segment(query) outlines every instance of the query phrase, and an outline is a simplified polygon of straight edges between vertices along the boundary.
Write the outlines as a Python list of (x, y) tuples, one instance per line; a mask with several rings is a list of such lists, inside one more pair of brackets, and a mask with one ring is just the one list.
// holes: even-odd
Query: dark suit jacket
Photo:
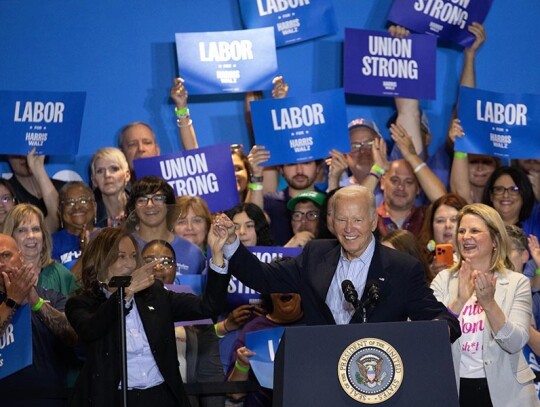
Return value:
[[(264, 294), (279, 292), (295, 292), (301, 294), (304, 313), (303, 323), (310, 325), (336, 324), (333, 315), (325, 302), (328, 291), (340, 257), (341, 247), (337, 240), (314, 240), (307, 245), (298, 257), (271, 263), (262, 263), (241, 244), (230, 260), (229, 267), (230, 272), (246, 285)], [(443, 304), (437, 301), (426, 284), (421, 264), (418, 260), (407, 254), (383, 246), (376, 241), (375, 251), (368, 272), (367, 281), (375, 280), (380, 288), (380, 298), (376, 306), (367, 313), (367, 322), (393, 322), (410, 320), (428, 320), (439, 319), (448, 321), (452, 342), (461, 335), (458, 320), (451, 315)], [(353, 316), (350, 323), (358, 323), (362, 321), (362, 313), (358, 310)], [(360, 301), (365, 301), (365, 292)]]
[[(87, 359), (77, 380), (70, 404), (74, 406), (107, 406), (118, 405), (120, 397), (118, 389), (121, 378), (121, 360), (118, 335), (118, 315), (117, 308), (118, 296), (116, 292), (108, 299), (102, 294), (95, 296), (84, 294), (73, 297), (68, 300), (65, 311), (69, 321), (79, 336), (79, 339), (87, 345)], [(181, 320), (195, 320), (216, 317), (224, 308), (229, 277), (210, 271), (208, 275), (208, 285), (203, 297), (187, 294), (176, 293), (164, 289), (160, 282), (155, 282), (153, 286), (136, 294), (135, 299), (148, 341), (158, 367), (165, 381), (177, 400), (179, 406), (189, 406), (179, 371), (173, 322)]]

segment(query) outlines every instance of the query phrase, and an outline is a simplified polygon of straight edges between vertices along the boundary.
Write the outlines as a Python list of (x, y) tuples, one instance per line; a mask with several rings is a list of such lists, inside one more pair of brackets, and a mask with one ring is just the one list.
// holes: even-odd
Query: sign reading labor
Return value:
[(0, 91), (0, 130), (3, 140), (9, 140), (9, 143), (0, 143), (0, 154), (25, 155), (35, 147), (37, 154), (56, 155), (68, 155), (75, 156), (78, 152), (82, 120), (85, 104), (86, 92), (44, 92), (12, 91)]
[(3, 333), (0, 337), (0, 380), (32, 364), (32, 331), (30, 315), (30, 308), (27, 303), (17, 311)]
[[(240, 8), (244, 25), (248, 28), (274, 27), (277, 47), (285, 46), (323, 36), (335, 34), (337, 30), (337, 24), (333, 5), (330, 0), (255, 0), (239, 0)], [(314, 20), (318, 24), (313, 24)]]
[(540, 158), (540, 95), (522, 94), (505, 94), (465, 87), (461, 87), (460, 92), (458, 116), (466, 136), (456, 139), (455, 150), (464, 152), (489, 155), (504, 158), (519, 159)]
[(290, 164), (315, 160), (328, 157), (330, 150), (335, 149), (345, 152), (350, 150), (344, 95), (342, 88), (318, 93), (302, 97), (290, 97), (282, 99), (261, 100), (251, 103), (253, 127), (257, 144), (265, 146), (267, 150), (271, 151), (271, 158), (262, 165), (271, 165)]
[(274, 33), (273, 27), (266, 27), (257, 29), (233, 31), (214, 32), (176, 33), (176, 44), (178, 63), (180, 74), (185, 80), (190, 94), (203, 94), (234, 93), (272, 89), (272, 80), (277, 74), (277, 63)]
[(347, 28), (345, 32), (344, 73), (344, 88), (347, 93), (395, 97), (406, 97), (420, 99), (435, 99), (436, 40), (433, 36), (412, 34), (405, 38), (394, 37), (386, 32), (353, 29)]

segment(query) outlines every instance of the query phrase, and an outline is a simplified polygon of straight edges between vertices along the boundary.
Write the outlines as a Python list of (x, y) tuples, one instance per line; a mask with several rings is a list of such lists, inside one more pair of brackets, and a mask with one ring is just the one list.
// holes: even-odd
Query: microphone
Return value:
[(367, 283), (366, 287), (367, 293), (367, 297), (364, 305), (367, 307), (369, 305), (374, 305), (378, 302), (380, 295), (380, 289), (377, 282), (375, 281), (371, 281)]
[(355, 288), (353, 284), (350, 280), (343, 280), (341, 286), (342, 286), (342, 290), (346, 301), (352, 304), (356, 310), (359, 306), (358, 293)]
[(361, 303), (363, 322), (366, 323), (367, 321), (367, 312), (368, 308), (374, 307), (378, 301), (380, 296), (380, 289), (376, 281), (370, 281), (366, 283), (365, 293), (366, 291), (366, 297), (365, 301)]

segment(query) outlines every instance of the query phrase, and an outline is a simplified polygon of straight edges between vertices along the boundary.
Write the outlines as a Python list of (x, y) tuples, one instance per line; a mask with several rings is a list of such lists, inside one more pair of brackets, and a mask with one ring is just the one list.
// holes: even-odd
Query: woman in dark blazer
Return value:
[(155, 281), (152, 272), (153, 262), (139, 268), (141, 264), (136, 242), (127, 232), (112, 228), (104, 228), (91, 240), (82, 256), (82, 290), (67, 301), (66, 312), (69, 321), (87, 348), (87, 359), (78, 378), (70, 404), (76, 406), (94, 406), (117, 405), (121, 398), (121, 360), (118, 329), (118, 292), (107, 285), (112, 276), (131, 275), (132, 279), (131, 285), (126, 288), (126, 326), (128, 389), (128, 402), (130, 406), (144, 406), (159, 400), (160, 406), (189, 406), (179, 372), (174, 331), (174, 322), (180, 320), (194, 320), (217, 316), (224, 306), (229, 277), (226, 272), (226, 266), (216, 234), (210, 233), (209, 243), (213, 254), (206, 292), (200, 297), (189, 294), (180, 294), (165, 290), (161, 282)]

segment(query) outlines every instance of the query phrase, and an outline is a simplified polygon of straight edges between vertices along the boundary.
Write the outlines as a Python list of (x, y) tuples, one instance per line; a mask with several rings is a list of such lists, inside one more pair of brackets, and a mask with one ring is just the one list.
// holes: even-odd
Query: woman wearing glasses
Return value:
[(521, 227), (527, 235), (534, 235), (540, 238), (540, 211), (539, 206), (535, 199), (532, 186), (527, 176), (522, 170), (512, 167), (500, 167), (493, 172), (486, 184), (483, 197), (483, 203), (496, 209), (501, 217), (505, 225), (515, 225)]
[(90, 235), (95, 231), (95, 227), (97, 212), (97, 206), (93, 192), (87, 184), (81, 181), (73, 181), (66, 184), (59, 190), (59, 213), (61, 229), (52, 235), (53, 248), (52, 251), (52, 258), (58, 261), (68, 268), (71, 269), (76, 261), (81, 255), (81, 251), (88, 242)]
[[(180, 372), (184, 383), (222, 382), (225, 379), (220, 359), (219, 341), (212, 324), (206, 325), (197, 325), (175, 326), (175, 334)], [(164, 284), (173, 284), (175, 278), (176, 262), (174, 251), (170, 244), (162, 240), (153, 240), (144, 247), (141, 253), (143, 262), (147, 264), (158, 261), (153, 267), (153, 273), (156, 280), (160, 280)], [(191, 406), (218, 407), (224, 405), (224, 396), (217, 395), (203, 396), (197, 396), (189, 395)]]
[(147, 242), (157, 239), (167, 241), (174, 249), (177, 262), (177, 277), (175, 281), (179, 283), (179, 276), (183, 274), (202, 274), (206, 267), (206, 260), (200, 248), (186, 239), (177, 236), (173, 233), (174, 227), (173, 223), (175, 199), (174, 190), (165, 180), (156, 176), (146, 176), (135, 182), (132, 186), (131, 192), (127, 207), (129, 215), (127, 224), (133, 231), (133, 235), (141, 250)]

